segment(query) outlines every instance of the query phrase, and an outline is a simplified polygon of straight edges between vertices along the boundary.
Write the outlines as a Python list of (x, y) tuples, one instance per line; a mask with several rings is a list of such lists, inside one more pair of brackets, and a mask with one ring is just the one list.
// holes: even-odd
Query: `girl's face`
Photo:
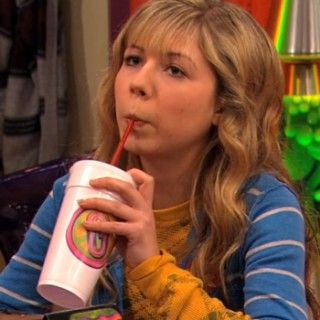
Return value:
[(200, 51), (196, 42), (182, 39), (180, 43), (171, 47), (165, 52), (160, 52), (137, 45), (128, 46), (125, 51), (122, 65), (116, 77), (115, 86), (116, 113), (120, 134), (122, 135), (129, 119), (135, 119), (135, 126), (126, 143), (125, 148), (143, 158), (154, 158), (158, 159), (178, 156), (191, 155), (198, 156), (208, 141), (210, 129), (217, 121), (217, 115), (215, 111), (216, 81), (214, 73)]

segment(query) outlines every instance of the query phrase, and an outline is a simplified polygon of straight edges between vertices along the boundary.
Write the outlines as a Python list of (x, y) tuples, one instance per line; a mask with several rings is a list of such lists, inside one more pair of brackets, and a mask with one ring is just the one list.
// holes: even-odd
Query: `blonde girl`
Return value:
[[(137, 184), (137, 188), (115, 179), (102, 178), (92, 181), (92, 187), (117, 192), (127, 201), (123, 204), (101, 199), (81, 200), (80, 205), (114, 217), (114, 221), (84, 224), (88, 230), (115, 234), (117, 238), (116, 252), (112, 257), (107, 268), (111, 281), (104, 286), (98, 286), (93, 298), (92, 304), (105, 303), (112, 300), (112, 290), (124, 319), (299, 319), (319, 318), (319, 310), (310, 287), (312, 242), (309, 238), (303, 210), (283, 164), (279, 139), (282, 110), (283, 80), (281, 65), (270, 39), (249, 14), (234, 5), (212, 0), (154, 0), (146, 3), (131, 17), (119, 34), (113, 46), (110, 67), (100, 89), (101, 142), (95, 154), (95, 159), (108, 162), (129, 120), (135, 120), (134, 129), (128, 138), (120, 166), (129, 172)], [(11, 263), (0, 278), (0, 308), (18, 309), (28, 312), (43, 312), (46, 302), (34, 292), (40, 270), (34, 270), (27, 275), (21, 259)], [(36, 216), (33, 225), (50, 234), (64, 193), (64, 184), (69, 177), (64, 177), (55, 183), (52, 196), (48, 198)], [(49, 240), (43, 240), (36, 230), (31, 230), (17, 255), (28, 261), (39, 263), (43, 261)], [(12, 278), (26, 285), (13, 285)]]

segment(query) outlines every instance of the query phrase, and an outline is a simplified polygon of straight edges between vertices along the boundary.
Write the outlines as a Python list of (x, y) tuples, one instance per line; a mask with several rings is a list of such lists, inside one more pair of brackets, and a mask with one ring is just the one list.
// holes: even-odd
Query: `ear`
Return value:
[(215, 127), (216, 126), (218, 125), (221, 114), (221, 109), (220, 111), (219, 109), (215, 111), (212, 116), (212, 123)]
[(213, 126), (217, 126), (219, 123), (220, 118), (223, 111), (222, 102), (221, 104), (220, 96), (217, 94), (216, 94), (214, 107), (214, 111), (212, 115), (212, 121), (211, 121)]

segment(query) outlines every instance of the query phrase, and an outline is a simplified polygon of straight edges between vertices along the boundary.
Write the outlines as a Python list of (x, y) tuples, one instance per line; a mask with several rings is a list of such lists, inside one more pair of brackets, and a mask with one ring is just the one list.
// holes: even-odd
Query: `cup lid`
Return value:
[(135, 183), (130, 175), (125, 171), (119, 168), (109, 164), (102, 162), (94, 160), (81, 160), (74, 163), (70, 170), (70, 176), (68, 182), (68, 187), (75, 186), (90, 186), (89, 182), (91, 179), (95, 179), (105, 177), (110, 177), (124, 181), (135, 185)]

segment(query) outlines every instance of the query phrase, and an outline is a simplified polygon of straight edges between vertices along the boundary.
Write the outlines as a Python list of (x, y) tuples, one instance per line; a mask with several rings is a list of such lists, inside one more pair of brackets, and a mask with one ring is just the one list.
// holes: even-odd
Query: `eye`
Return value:
[(179, 78), (185, 77), (186, 75), (186, 73), (182, 70), (183, 69), (175, 65), (171, 65), (167, 67), (167, 70), (171, 76)]
[(128, 55), (124, 57), (124, 64), (128, 66), (135, 66), (139, 64), (142, 60), (140, 56), (138, 55)]

